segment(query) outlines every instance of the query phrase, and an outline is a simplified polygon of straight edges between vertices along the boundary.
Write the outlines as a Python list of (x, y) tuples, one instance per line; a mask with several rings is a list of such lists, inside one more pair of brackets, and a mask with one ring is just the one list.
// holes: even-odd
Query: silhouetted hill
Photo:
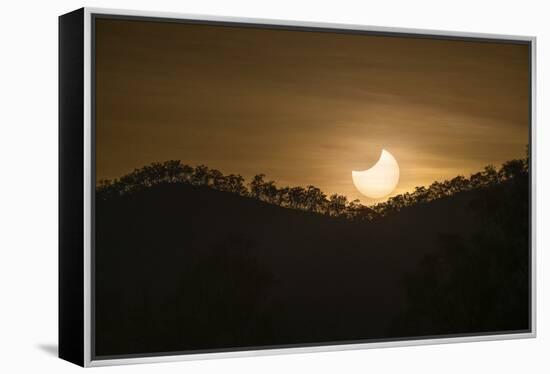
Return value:
[[(184, 183), (164, 183), (106, 200), (98, 200), (96, 207), (96, 291), (96, 339), (103, 355), (315, 343), (441, 334), (458, 334), (499, 329), (523, 329), (528, 327), (527, 311), (522, 304), (527, 285), (526, 267), (528, 255), (528, 231), (526, 225), (507, 231), (507, 225), (516, 226), (528, 221), (527, 202), (527, 179), (516, 178), (495, 186), (456, 193), (452, 196), (406, 207), (397, 213), (372, 221), (357, 221), (282, 207), (238, 194)], [(464, 315), (455, 315), (456, 304), (438, 305), (439, 299), (429, 299), (443, 293), (449, 298), (476, 294), (461, 305)], [(430, 308), (436, 308), (442, 322), (448, 317), (457, 321), (449, 326), (430, 317)], [(506, 277), (515, 277), (514, 289), (504, 298), (502, 287), (512, 287)], [(468, 283), (470, 274), (476, 274), (475, 283), (457, 289), (456, 284)], [(491, 215), (495, 203), (502, 209), (497, 218)], [(479, 303), (478, 290), (490, 303)], [(454, 260), (458, 250), (464, 252), (464, 259)], [(508, 223), (499, 222), (508, 215)]]
[(482, 171), (472, 174), (467, 178), (460, 175), (448, 180), (434, 182), (428, 186), (418, 186), (412, 191), (390, 197), (387, 201), (370, 206), (363, 206), (359, 200), (348, 201), (347, 196), (335, 194), (328, 196), (319, 188), (312, 185), (291, 187), (287, 186), (279, 188), (275, 182), (264, 180), (265, 174), (255, 175), (249, 183), (245, 185), (245, 179), (240, 175), (231, 174), (225, 175), (218, 170), (202, 165), (195, 167), (184, 164), (179, 160), (171, 160), (160, 163), (156, 162), (133, 171), (115, 180), (99, 180), (96, 189), (96, 200), (108, 200), (147, 189), (160, 184), (184, 184), (196, 186), (206, 186), (212, 189), (248, 197), (282, 207), (294, 209), (337, 217), (342, 217), (356, 221), (371, 221), (389, 215), (395, 214), (404, 209), (420, 204), (455, 195), (462, 192), (487, 188), (510, 180), (516, 177), (528, 175), (529, 160), (526, 158), (507, 161), (497, 170), (493, 165), (487, 165)]

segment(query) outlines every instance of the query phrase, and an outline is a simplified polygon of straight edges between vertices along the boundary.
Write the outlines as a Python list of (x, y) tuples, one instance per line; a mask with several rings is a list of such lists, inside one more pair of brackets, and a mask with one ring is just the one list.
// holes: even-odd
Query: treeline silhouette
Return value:
[(498, 170), (492, 165), (486, 166), (482, 171), (472, 174), (469, 178), (459, 175), (450, 180), (436, 181), (427, 187), (423, 186), (417, 187), (413, 191), (391, 197), (386, 201), (370, 206), (365, 206), (357, 199), (349, 201), (346, 196), (338, 194), (327, 195), (319, 188), (312, 185), (305, 187), (278, 187), (274, 181), (265, 179), (265, 174), (257, 174), (247, 185), (243, 176), (236, 174), (223, 175), (220, 171), (201, 165), (194, 167), (184, 164), (178, 160), (171, 160), (160, 163), (156, 162), (114, 180), (100, 180), (96, 189), (98, 199), (104, 200), (149, 188), (156, 185), (169, 183), (199, 186), (207, 186), (215, 190), (228, 192), (252, 198), (281, 207), (301, 210), (336, 217), (342, 217), (354, 220), (373, 220), (415, 205), (451, 196), (457, 193), (492, 186), (528, 173), (528, 158), (507, 161)]

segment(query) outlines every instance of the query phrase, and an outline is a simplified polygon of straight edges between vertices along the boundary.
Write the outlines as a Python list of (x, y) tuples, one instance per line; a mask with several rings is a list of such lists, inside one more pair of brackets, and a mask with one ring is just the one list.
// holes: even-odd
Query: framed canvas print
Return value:
[(475, 34), (285, 21), (227, 18), (83, 8), (59, 17), (59, 356), (83, 367), (156, 361), (535, 337), (534, 177), (533, 172), (535, 39), (531, 37)]

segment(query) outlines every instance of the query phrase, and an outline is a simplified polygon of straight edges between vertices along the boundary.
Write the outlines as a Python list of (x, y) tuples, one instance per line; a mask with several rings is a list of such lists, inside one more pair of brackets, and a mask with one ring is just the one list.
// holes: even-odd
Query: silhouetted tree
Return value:
[(277, 190), (276, 201), (275, 203), (280, 206), (285, 207), (289, 207), (289, 187), (284, 187)]
[(309, 211), (313, 212), (322, 213), (326, 208), (326, 195), (318, 188), (314, 186), (310, 185), (306, 189), (304, 198), (305, 200), (305, 209)]
[(274, 181), (269, 181), (264, 183), (261, 189), (261, 199), (264, 201), (271, 203), (275, 203), (277, 200), (277, 189)]
[(296, 209), (299, 209), (305, 206), (305, 198), (306, 192), (304, 188), (300, 187), (293, 187), (288, 190), (288, 201), (289, 207)]
[(498, 183), (499, 179), (497, 170), (496, 169), (493, 165), (489, 165), (484, 168), (483, 174), (484, 184), (485, 186), (494, 184)]
[(249, 184), (250, 192), (251, 197), (258, 199), (261, 197), (262, 192), (262, 188), (264, 184), (264, 179), (262, 179), (266, 176), (263, 174), (259, 174), (254, 176), (252, 180)]
[(340, 195), (336, 194), (332, 194), (329, 199), (328, 208), (329, 206), (329, 214), (333, 216), (339, 216), (343, 213), (345, 212), (347, 201), (347, 197)]
[(209, 170), (209, 168), (203, 165), (198, 165), (195, 169), (192, 179), (192, 184), (199, 186), (203, 186), (208, 185), (210, 175)]
[(210, 186), (217, 190), (225, 191), (225, 178), (223, 174), (219, 171), (215, 169), (209, 169), (208, 172), (207, 180)]
[(235, 193), (242, 196), (245, 196), (249, 193), (244, 185), (244, 179), (241, 175), (237, 175), (231, 174), (224, 178), (224, 187), (225, 191)]
[(182, 182), (186, 183), (190, 183), (192, 179), (194, 172), (194, 168), (188, 165), (182, 165), (181, 170), (181, 174)]

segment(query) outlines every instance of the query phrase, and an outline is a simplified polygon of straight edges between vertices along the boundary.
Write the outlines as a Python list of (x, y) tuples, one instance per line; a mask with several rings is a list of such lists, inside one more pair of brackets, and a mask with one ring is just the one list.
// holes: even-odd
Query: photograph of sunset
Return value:
[(98, 17), (94, 20), (94, 114), (96, 195), (95, 200), (94, 297), (95, 355), (105, 357), (336, 344), (515, 332), (530, 330), (529, 273), (531, 53), (527, 42), (234, 24)]

